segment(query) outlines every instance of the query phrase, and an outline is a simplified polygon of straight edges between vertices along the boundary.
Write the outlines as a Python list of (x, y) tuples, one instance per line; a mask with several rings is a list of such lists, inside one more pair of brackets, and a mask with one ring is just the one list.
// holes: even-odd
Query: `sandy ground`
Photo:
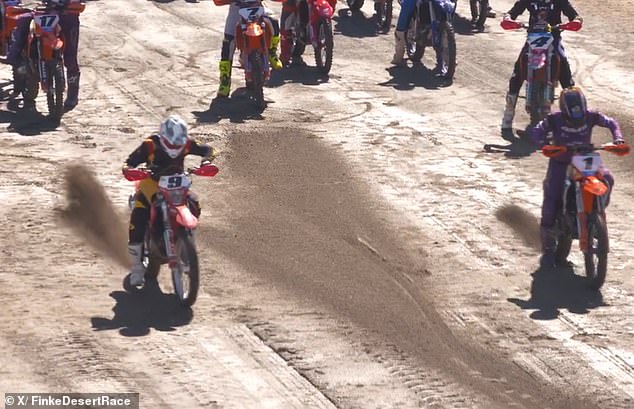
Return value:
[[(468, 3), (460, 2), (456, 19), (459, 64), (453, 85), (444, 84), (422, 67), (390, 68), (393, 36), (375, 34), (371, 1), (353, 15), (341, 1), (335, 16), (335, 57), (330, 77), (321, 78), (313, 67), (311, 50), (307, 52), (308, 67), (274, 72), (265, 91), (269, 107), (261, 113), (241, 96), (242, 72), (234, 67), (232, 98), (212, 103), (218, 83), (217, 65), (226, 10), (208, 1), (93, 0), (82, 15), (80, 105), (54, 127), (39, 114), (21, 110), (19, 101), (3, 100), (0, 106), (0, 175), (0, 221), (0, 295), (4, 303), (0, 329), (0, 392), (140, 392), (142, 408), (208, 407), (213, 408), (631, 408), (634, 404), (634, 282), (631, 258), (632, 158), (605, 157), (617, 180), (608, 215), (611, 243), (608, 279), (601, 293), (590, 292), (583, 284), (581, 257), (574, 253), (575, 270), (539, 272), (537, 228), (546, 161), (519, 139), (511, 144), (498, 136), (506, 84), (524, 34), (504, 32), (493, 19), (484, 33), (471, 33), (466, 19)], [(171, 291), (168, 274), (160, 275), (161, 288), (133, 295), (124, 292), (127, 198), (133, 186), (119, 175), (122, 161), (170, 113), (178, 113), (189, 122), (191, 135), (220, 149), (218, 176), (194, 181), (204, 209), (196, 237), (202, 263), (202, 292), (193, 310), (181, 309)], [(617, 117), (628, 140), (632, 134), (634, 82), (629, 54), (634, 36), (630, 26), (634, 2), (576, 0), (575, 5), (586, 20), (583, 31), (564, 34), (576, 79), (587, 91), (591, 105)], [(527, 120), (519, 102), (516, 125), (520, 136)], [(500, 16), (513, 2), (495, 0), (493, 6)], [(597, 141), (608, 141), (609, 133), (597, 129)], [(484, 144), (498, 145), (498, 153), (483, 151)]]

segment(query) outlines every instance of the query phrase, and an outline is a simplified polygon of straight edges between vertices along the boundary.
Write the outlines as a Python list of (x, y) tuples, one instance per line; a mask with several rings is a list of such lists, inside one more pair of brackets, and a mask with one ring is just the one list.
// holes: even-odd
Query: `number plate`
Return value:
[(239, 13), (242, 18), (247, 21), (254, 21), (261, 17), (265, 14), (265, 9), (262, 7), (244, 7), (246, 8), (240, 8)]
[(191, 180), (188, 176), (184, 174), (178, 175), (161, 176), (159, 180), (159, 188), (169, 190), (175, 189), (188, 188), (191, 184)]
[(549, 48), (553, 42), (553, 36), (548, 33), (529, 33), (527, 40), (530, 49), (535, 49), (544, 50)]
[(580, 172), (585, 175), (590, 175), (594, 174), (603, 166), (603, 162), (600, 155), (595, 152), (590, 153), (574, 155), (572, 159), (572, 165)]
[(45, 14), (39, 15), (34, 16), (34, 23), (44, 31), (52, 31), (56, 27), (59, 22), (59, 16), (55, 14), (46, 15)]

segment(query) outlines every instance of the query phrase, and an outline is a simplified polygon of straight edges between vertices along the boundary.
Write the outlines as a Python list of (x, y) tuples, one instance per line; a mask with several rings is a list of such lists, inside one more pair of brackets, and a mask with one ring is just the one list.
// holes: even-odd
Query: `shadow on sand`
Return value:
[(523, 309), (536, 310), (529, 314), (531, 318), (538, 320), (549, 320), (557, 318), (561, 309), (578, 314), (586, 314), (592, 309), (602, 306), (606, 306), (601, 293), (590, 288), (587, 284), (586, 278), (575, 274), (572, 267), (567, 266), (550, 269), (539, 269), (532, 274), (531, 296), (527, 301), (515, 298), (509, 298), (508, 300)]
[(399, 66), (393, 66), (385, 70), (393, 77), (385, 82), (378, 84), (384, 86), (391, 86), (398, 90), (411, 90), (417, 87), (423, 87), (427, 89), (438, 89), (452, 85), (452, 81), (438, 75), (432, 70), (427, 68), (421, 63), (414, 63), (413, 65)]
[(486, 144), (483, 146), (483, 150), (488, 153), (504, 153), (505, 156), (511, 158), (520, 158), (529, 156), (536, 151), (535, 145), (528, 139), (526, 130), (518, 130), (516, 134), (512, 132), (504, 132), (501, 134), (501, 138), (509, 142), (508, 144)]
[(143, 289), (135, 293), (129, 293), (125, 291), (114, 291), (109, 295), (117, 302), (113, 308), (114, 315), (111, 319), (100, 317), (91, 317), (92, 328), (97, 331), (118, 329), (120, 334), (124, 336), (143, 336), (149, 334), (151, 328), (161, 331), (174, 331), (177, 327), (189, 324), (193, 317), (193, 310), (183, 307), (175, 294), (164, 294), (156, 281), (148, 281)]
[(7, 131), (12, 132), (27, 136), (34, 136), (47, 132), (56, 130), (60, 122), (51, 120), (48, 116), (38, 112), (34, 106), (25, 106), (21, 98), (15, 98), (12, 94), (12, 81), (0, 82), (0, 100), (7, 101), (7, 110), (0, 110), (0, 123), (4, 123), (8, 124)]

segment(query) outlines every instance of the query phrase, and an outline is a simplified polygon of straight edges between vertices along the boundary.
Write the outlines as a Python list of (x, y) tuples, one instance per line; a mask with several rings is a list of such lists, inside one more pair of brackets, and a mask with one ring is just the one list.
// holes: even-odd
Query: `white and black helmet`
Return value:
[(171, 115), (163, 121), (160, 126), (159, 137), (161, 146), (164, 150), (171, 158), (175, 158), (179, 156), (183, 150), (188, 140), (187, 133), (187, 123), (177, 115)]

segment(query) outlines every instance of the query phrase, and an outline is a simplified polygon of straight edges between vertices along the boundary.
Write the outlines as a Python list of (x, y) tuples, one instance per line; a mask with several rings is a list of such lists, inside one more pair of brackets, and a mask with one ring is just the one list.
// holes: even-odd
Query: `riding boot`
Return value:
[(395, 53), (391, 62), (391, 64), (398, 65), (396, 66), (401, 66), (405, 64), (404, 58), (405, 50), (405, 32), (396, 30), (395, 33)]
[(64, 102), (64, 108), (67, 110), (72, 110), (78, 103), (79, 84), (80, 74), (78, 73), (73, 76), (69, 76), (67, 80), (68, 88), (66, 100)]
[(143, 254), (142, 251), (142, 243), (129, 243), (128, 248), (131, 264), (130, 275), (129, 279), (132, 286), (140, 286), (144, 284), (145, 280), (144, 273), (145, 275), (145, 269), (142, 263)]
[(232, 64), (231, 60), (221, 60), (219, 63), (220, 78), (220, 82), (219, 87), (217, 94), (218, 97), (226, 97), (229, 95), (231, 86), (231, 72)]
[(277, 70), (282, 69), (283, 65), (277, 55), (277, 50), (280, 43), (280, 35), (273, 35), (271, 38), (271, 42), (269, 50), (269, 61), (271, 68)]
[(506, 104), (503, 116), (501, 127), (502, 131), (508, 131), (512, 130), (512, 125), (515, 112), (515, 109), (518, 98), (518, 94), (511, 94), (510, 92), (506, 94)]

